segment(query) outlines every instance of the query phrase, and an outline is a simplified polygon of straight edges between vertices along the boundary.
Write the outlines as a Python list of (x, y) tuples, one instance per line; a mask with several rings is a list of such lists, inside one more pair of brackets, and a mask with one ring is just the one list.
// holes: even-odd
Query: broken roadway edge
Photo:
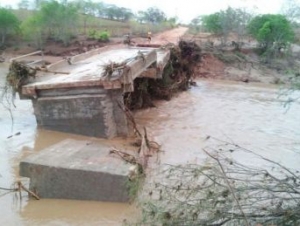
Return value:
[(30, 177), (30, 190), (34, 191), (42, 198), (68, 199), (100, 201), (121, 202), (128, 202), (130, 198), (127, 191), (129, 169), (131, 165), (118, 158), (109, 155), (109, 147), (102, 144), (89, 141), (80, 141), (71, 139), (67, 139), (63, 141), (47, 148), (39, 152), (29, 156), (20, 162), (20, 176)]

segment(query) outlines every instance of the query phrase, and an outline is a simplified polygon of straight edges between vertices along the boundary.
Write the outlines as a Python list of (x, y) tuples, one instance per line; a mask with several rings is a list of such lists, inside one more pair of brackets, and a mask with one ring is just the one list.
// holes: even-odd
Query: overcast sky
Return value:
[[(220, 10), (225, 9), (229, 6), (236, 8), (237, 7), (243, 7), (248, 8), (254, 10), (258, 13), (278, 13), (281, 7), (284, 0), (103, 0), (103, 2), (113, 4), (132, 9), (135, 13), (139, 10), (144, 10), (148, 8), (153, 6), (157, 7), (166, 13), (168, 17), (177, 15), (181, 21), (188, 23), (192, 19), (199, 15), (203, 15), (212, 13)], [(20, 0), (0, 0), (0, 6), (12, 5), (16, 6)]]

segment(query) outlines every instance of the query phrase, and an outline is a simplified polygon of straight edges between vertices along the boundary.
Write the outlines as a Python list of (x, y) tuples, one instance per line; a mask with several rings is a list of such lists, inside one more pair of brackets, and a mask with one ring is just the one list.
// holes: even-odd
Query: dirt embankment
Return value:
[[(146, 37), (133, 37), (132, 40), (134, 44), (141, 43), (139, 44), (165, 45), (171, 43), (177, 43), (181, 38), (187, 40), (193, 40), (202, 48), (204, 53), (201, 61), (196, 68), (194, 73), (195, 77), (210, 79), (221, 79), (248, 82), (258, 82), (278, 84), (284, 83), (288, 83), (290, 78), (286, 74), (287, 70), (283, 69), (287, 66), (286, 63), (279, 62), (277, 66), (271, 68), (259, 63), (259, 58), (254, 49), (256, 45), (255, 41), (251, 39), (247, 39), (238, 54), (236, 54), (237, 58), (231, 62), (226, 62), (226, 57), (218, 57), (211, 50), (207, 51), (207, 45), (211, 45), (218, 46), (220, 43), (220, 38), (208, 33), (200, 33), (195, 36), (187, 34), (188, 27), (179, 27), (174, 29), (151, 36), (153, 37), (150, 43)], [(110, 48), (121, 48), (125, 46), (123, 43), (123, 38), (112, 38), (110, 42), (104, 43), (91, 40), (87, 40), (83, 37), (80, 37), (73, 41), (70, 46), (65, 47), (61, 44), (49, 41), (47, 45), (45, 46), (43, 59), (48, 62), (52, 63), (65, 58), (88, 51), (92, 49), (107, 46)], [(31, 46), (24, 46), (19, 49), (6, 49), (2, 55), (6, 62), (11, 58), (21, 55), (36, 51), (36, 49)], [(300, 56), (300, 48), (294, 48), (295, 54)], [(237, 39), (233, 34), (227, 39), (231, 41)], [(42, 56), (33, 56), (31, 60), (37, 60)], [(226, 49), (232, 52), (233, 48), (234, 47), (230, 46)], [(295, 61), (300, 65), (299, 61)]]
[(284, 53), (280, 58), (271, 61), (273, 63), (266, 64), (261, 62), (261, 58), (257, 53), (257, 42), (250, 38), (240, 43), (239, 50), (235, 49), (234, 42), (238, 43), (236, 35), (230, 35), (228, 39), (228, 44), (224, 47), (220, 48), (221, 43), (220, 38), (210, 34), (211, 33), (201, 33), (194, 36), (188, 34), (183, 38), (193, 40), (203, 49), (204, 54), (201, 62), (195, 70), (195, 76), (208, 79), (214, 79), (229, 80), (247, 82), (257, 82), (271, 84), (285, 84), (289, 83), (293, 75), (286, 72), (292, 71), (296, 68), (300, 68), (300, 48), (293, 47), (289, 57), (284, 57)]

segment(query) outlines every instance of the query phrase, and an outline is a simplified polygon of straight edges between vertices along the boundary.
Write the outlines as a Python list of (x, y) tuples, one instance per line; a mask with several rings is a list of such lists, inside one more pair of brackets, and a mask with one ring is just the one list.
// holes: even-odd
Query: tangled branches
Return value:
[(165, 67), (163, 73), (162, 79), (139, 78), (135, 79), (134, 84), (134, 93), (127, 93), (124, 97), (124, 101), (127, 107), (131, 109), (137, 109), (150, 107), (154, 107), (152, 100), (156, 99), (160, 99), (169, 100), (176, 92), (188, 89), (191, 83), (192, 78), (194, 73), (194, 68), (201, 60), (202, 55), (200, 47), (193, 42), (185, 41), (181, 40), (178, 46), (169, 45), (163, 48), (169, 48), (171, 53), (169, 63)]
[(35, 77), (36, 73), (36, 70), (28, 66), (21, 62), (13, 61), (10, 66), (9, 69), (9, 71), (6, 78), (8, 83), (13, 89), (14, 91), (18, 91), (20, 87), (26, 83), (30, 77)]
[[(300, 225), (300, 179), (299, 172), (288, 168), (278, 163), (237, 145), (232, 143), (224, 142), (217, 150), (208, 148), (203, 150), (207, 155), (209, 160), (204, 165), (195, 165), (191, 164), (172, 166), (167, 166), (163, 171), (164, 179), (160, 178), (149, 191), (151, 198), (148, 202), (144, 202), (142, 225), (204, 225), (208, 226), (235, 225)], [(245, 164), (237, 161), (232, 157), (236, 154), (243, 155), (255, 165)]]

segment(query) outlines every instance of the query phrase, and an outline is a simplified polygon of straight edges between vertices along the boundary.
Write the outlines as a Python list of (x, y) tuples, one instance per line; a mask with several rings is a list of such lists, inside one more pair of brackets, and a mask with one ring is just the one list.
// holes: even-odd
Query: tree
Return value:
[(299, 20), (300, 16), (300, 4), (298, 0), (285, 0), (282, 7), (282, 14), (284, 15), (290, 20), (294, 22), (298, 22), (296, 21)]
[(42, 3), (40, 11), (40, 18), (42, 22), (44, 29), (48, 28), (48, 35), (58, 41), (63, 41), (64, 45), (68, 45), (71, 38), (78, 22), (78, 9), (72, 4), (67, 2), (63, 3), (60, 3), (56, 1), (52, 0), (53, 1)]
[(209, 33), (210, 32), (211, 32), (215, 34), (222, 34), (221, 19), (221, 13), (219, 12), (205, 16), (203, 16), (202, 21), (203, 25)]
[(178, 17), (176, 16), (174, 17), (170, 17), (168, 20), (168, 22), (172, 28), (176, 27), (178, 23)]
[(150, 7), (152, 8), (149, 8), (145, 11), (140, 11), (139, 14), (141, 16), (140, 20), (142, 21), (149, 22), (155, 24), (160, 23), (164, 21), (166, 21), (166, 16), (164, 12), (155, 7)]
[(92, 21), (92, 19), (96, 16), (98, 16), (99, 10), (99, 8), (104, 4), (102, 3), (95, 3), (90, 1), (85, 1), (77, 0), (70, 3), (77, 9), (77, 10), (82, 16), (84, 30), (84, 34), (88, 33), (87, 32), (87, 27), (88, 21)]
[(191, 29), (193, 29), (197, 34), (200, 30), (200, 28), (202, 24), (202, 16), (198, 16), (193, 19), (192, 20), (190, 23), (190, 25), (189, 25)]
[(7, 35), (12, 34), (17, 31), (18, 31), (19, 27), (19, 21), (15, 15), (9, 10), (4, 8), (0, 8), (0, 34), (1, 40), (0, 44), (3, 45), (5, 44), (6, 39)]
[(246, 27), (248, 23), (252, 17), (250, 13), (249, 14), (246, 10), (240, 9), (234, 9), (230, 7), (229, 7), (225, 10), (224, 10), (205, 16), (202, 17), (202, 23), (204, 27), (208, 31), (221, 36), (222, 38), (222, 42), (224, 45), (227, 41), (229, 33), (232, 32), (236, 33), (238, 35), (238, 39), (240, 40), (245, 36), (246, 32)]
[(278, 48), (285, 46), (294, 39), (294, 32), (292, 28), (291, 23), (287, 20), (285, 16), (277, 14), (267, 14), (258, 16), (252, 19), (248, 26), (248, 30), (250, 35), (257, 39), (261, 46), (265, 51), (273, 47), (275, 43)]
[(43, 48), (44, 41), (45, 41), (43, 37), (43, 25), (40, 14), (36, 14), (28, 18), (24, 21), (22, 22), (21, 27), (22, 33), (23, 35), (26, 39), (33, 40), (36, 47), (39, 48)]

